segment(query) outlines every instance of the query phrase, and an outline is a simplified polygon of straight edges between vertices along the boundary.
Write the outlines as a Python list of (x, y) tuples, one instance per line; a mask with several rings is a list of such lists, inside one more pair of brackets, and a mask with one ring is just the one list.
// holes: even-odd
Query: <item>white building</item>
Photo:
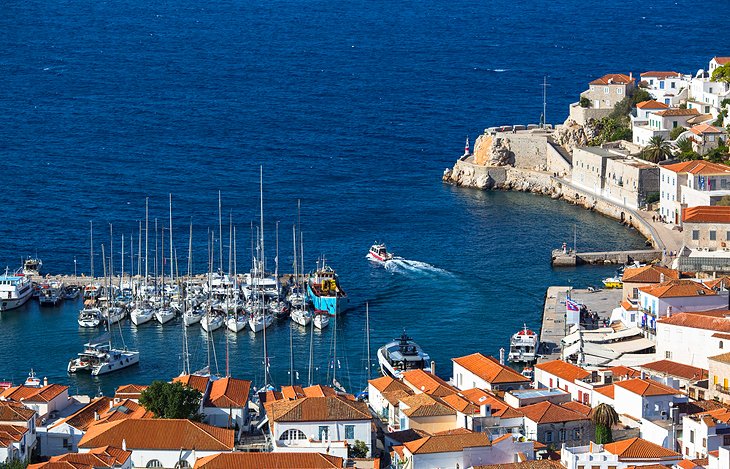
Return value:
[(475, 388), (481, 388), (489, 391), (518, 389), (530, 386), (531, 380), (511, 368), (500, 363), (493, 357), (484, 356), (480, 353), (475, 353), (470, 355), (452, 359), (453, 365), (453, 376), (452, 381), (455, 386), (461, 390)]
[(11, 402), (0, 403), (0, 464), (14, 459), (24, 461), (28, 459), (36, 446), (37, 437), (36, 426), (36, 412), (17, 403)]
[(640, 74), (640, 82), (651, 95), (656, 100), (669, 106), (679, 106), (682, 96), (686, 96), (690, 77), (673, 71), (648, 71)]
[(682, 452), (685, 457), (692, 459), (699, 459), (707, 457), (709, 452), (718, 450), (720, 446), (726, 446), (730, 445), (730, 410), (723, 408), (684, 416), (682, 422), (683, 431), (682, 448)]
[(557, 388), (570, 393), (572, 399), (590, 405), (591, 399), (592, 388), (588, 383), (592, 377), (592, 373), (576, 365), (560, 360), (553, 360), (553, 361), (538, 363), (534, 368), (534, 377), (535, 387), (552, 389)]
[(678, 404), (687, 402), (688, 398), (678, 390), (650, 379), (635, 378), (614, 383), (614, 408), (619, 415), (629, 416), (637, 420), (641, 419), (652, 420), (667, 420), (670, 415), (670, 408)]
[(36, 411), (40, 418), (48, 418), (53, 413), (65, 409), (70, 403), (68, 392), (68, 386), (64, 386), (56, 384), (46, 384), (38, 387), (23, 385), (9, 388), (0, 394), (0, 401), (12, 401), (19, 402), (31, 409)]
[(251, 385), (250, 381), (227, 377), (216, 380), (211, 383), (209, 393), (203, 404), (203, 411), (206, 423), (219, 427), (237, 429), (239, 435), (250, 428), (248, 409), (249, 396)]
[(730, 167), (723, 165), (701, 160), (695, 160), (668, 165), (660, 166), (660, 214), (667, 223), (680, 225), (682, 221), (682, 215), (683, 209), (689, 207), (715, 205), (724, 195), (730, 195)]
[(561, 450), (561, 464), (567, 469), (583, 469), (589, 467), (593, 469), (623, 469), (660, 464), (666, 466), (670, 466), (682, 460), (682, 456), (676, 452), (639, 438), (632, 438), (603, 445), (592, 443), (586, 446), (570, 447), (564, 446)]
[(730, 341), (726, 337), (730, 332), (730, 311), (724, 310), (679, 313), (660, 319), (657, 323), (657, 357), (671, 360), (704, 369), (709, 369), (708, 357), (715, 356), (727, 352), (730, 347)]

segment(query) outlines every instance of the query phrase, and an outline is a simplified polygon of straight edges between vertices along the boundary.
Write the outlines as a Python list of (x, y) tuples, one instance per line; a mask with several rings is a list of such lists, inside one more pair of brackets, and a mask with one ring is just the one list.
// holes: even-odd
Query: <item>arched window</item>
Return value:
[(288, 429), (281, 434), (279, 440), (303, 440), (307, 439), (305, 433), (298, 429)]
[(148, 462), (146, 466), (148, 468), (161, 468), (163, 467), (160, 461), (156, 459), (153, 459)]
[(176, 469), (190, 468), (190, 465), (187, 460), (181, 459), (175, 466)]

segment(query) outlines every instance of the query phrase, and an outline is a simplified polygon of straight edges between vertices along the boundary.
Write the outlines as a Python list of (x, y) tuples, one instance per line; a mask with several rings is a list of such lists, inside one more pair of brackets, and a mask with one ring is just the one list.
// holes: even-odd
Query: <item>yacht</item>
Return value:
[(378, 361), (383, 375), (392, 377), (396, 379), (400, 379), (405, 371), (417, 369), (421, 369), (427, 372), (431, 371), (430, 356), (422, 350), (420, 346), (413, 341), (404, 331), (400, 338), (389, 343), (378, 349), (377, 354)]
[(375, 262), (384, 263), (393, 259), (393, 254), (388, 252), (385, 244), (380, 243), (376, 243), (371, 246), (367, 255), (366, 254), (366, 258), (370, 260)]
[(610, 289), (615, 288), (622, 288), (623, 285), (622, 278), (618, 276), (613, 276), (602, 280), (602, 282), (605, 287)]
[(24, 275), (10, 275), (6, 269), (5, 274), (0, 276), (0, 312), (20, 307), (24, 304), (32, 297), (33, 291), (32, 283), (30, 279)]
[(212, 313), (206, 313), (201, 319), (200, 323), (202, 329), (206, 332), (212, 332), (222, 327), (224, 322), (223, 316), (218, 314)]
[(43, 306), (55, 306), (63, 299), (63, 295), (65, 290), (62, 282), (54, 281), (49, 282), (43, 282), (40, 286), (39, 303)]
[(239, 314), (231, 314), (226, 320), (226, 327), (231, 331), (235, 333), (239, 332), (244, 329), (247, 323), (247, 319), (245, 315)]
[(84, 300), (96, 300), (100, 296), (102, 288), (100, 284), (90, 283), (84, 287), (83, 296)]
[(84, 308), (79, 314), (78, 318), (78, 322), (79, 326), (87, 328), (94, 328), (99, 326), (102, 320), (102, 314), (100, 309), (96, 308)]
[(126, 350), (114, 349), (111, 344), (111, 335), (107, 333), (85, 344), (83, 352), (79, 353), (77, 358), (71, 359), (66, 370), (70, 373), (89, 371), (94, 376), (105, 374), (125, 368), (139, 363), (139, 352)]
[(273, 322), (273, 315), (265, 312), (258, 312), (253, 314), (249, 317), (248, 322), (250, 327), (253, 332), (257, 333), (269, 327)]
[(196, 323), (199, 323), (206, 313), (201, 309), (196, 307), (196, 308), (185, 311), (183, 315), (183, 319), (185, 326), (189, 326)]
[(109, 308), (108, 307), (106, 317), (109, 325), (115, 324), (121, 321), (125, 318), (126, 314), (126, 309), (120, 306), (113, 306)]
[(325, 311), (315, 311), (313, 319), (314, 327), (320, 330), (324, 329), (329, 325), (330, 319), (329, 314)]
[(302, 308), (294, 308), (291, 312), (290, 316), (293, 322), (301, 326), (306, 327), (312, 321), (312, 316), (310, 312)]
[(516, 362), (531, 363), (537, 360), (537, 355), (536, 355), (539, 343), (538, 335), (524, 325), (523, 329), (513, 335), (510, 342), (510, 348), (508, 356), (508, 360), (511, 362)]
[(156, 310), (154, 314), (155, 319), (161, 324), (165, 324), (175, 318), (175, 312), (172, 308), (168, 307), (163, 307)]
[(40, 275), (40, 270), (42, 266), (42, 261), (37, 258), (30, 258), (30, 257), (23, 262), (22, 274), (27, 275)]
[(150, 321), (154, 318), (154, 311), (149, 306), (145, 305), (140, 305), (131, 312), (130, 317), (132, 323), (136, 326), (143, 324)]

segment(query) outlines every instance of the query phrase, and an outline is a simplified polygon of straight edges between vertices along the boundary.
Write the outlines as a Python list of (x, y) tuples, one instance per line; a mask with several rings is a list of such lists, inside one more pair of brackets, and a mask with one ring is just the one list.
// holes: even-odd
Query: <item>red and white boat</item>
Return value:
[(371, 246), (367, 255), (366, 258), (376, 262), (384, 263), (388, 261), (393, 259), (393, 253), (388, 253), (385, 244), (378, 244), (377, 242)]
[(523, 329), (513, 335), (511, 339), (508, 360), (511, 362), (516, 362), (531, 363), (537, 360), (537, 352), (539, 344), (539, 336), (525, 325), (524, 324)]

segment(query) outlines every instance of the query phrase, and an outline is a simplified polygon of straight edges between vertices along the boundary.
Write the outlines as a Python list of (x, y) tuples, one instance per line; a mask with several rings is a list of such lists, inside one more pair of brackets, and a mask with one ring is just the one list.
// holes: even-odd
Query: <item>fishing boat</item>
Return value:
[(22, 273), (29, 276), (34, 275), (39, 275), (42, 267), (42, 260), (36, 258), (32, 258), (28, 257), (23, 263)]
[(9, 274), (7, 268), (5, 274), (0, 277), (0, 312), (9, 310), (20, 307), (24, 304), (32, 297), (33, 291), (32, 283), (30, 279), (24, 275), (20, 274)]
[(143, 324), (150, 321), (154, 318), (154, 310), (146, 305), (140, 305), (131, 312), (130, 317), (132, 323), (136, 326)]
[(420, 346), (413, 341), (404, 331), (400, 338), (386, 344), (382, 347), (378, 349), (377, 356), (381, 371), (386, 376), (390, 376), (396, 379), (400, 379), (405, 371), (419, 369), (429, 372), (431, 371), (430, 356), (422, 350)]
[(511, 338), (508, 359), (511, 362), (532, 363), (537, 359), (537, 355), (536, 355), (539, 344), (539, 339), (537, 334), (525, 326), (524, 324), (523, 329), (514, 334)]
[(111, 335), (107, 333), (90, 341), (84, 345), (84, 351), (78, 354), (78, 358), (71, 359), (66, 370), (70, 373), (74, 373), (86, 371), (90, 372), (92, 376), (97, 376), (126, 368), (139, 363), (139, 352), (112, 348), (111, 339)]
[(305, 327), (310, 324), (311, 320), (312, 320), (312, 316), (310, 312), (303, 308), (294, 308), (291, 312), (290, 316), (292, 321), (297, 324), (301, 326)]
[(77, 322), (78, 322), (79, 326), (87, 328), (94, 328), (99, 326), (102, 320), (102, 314), (100, 309), (96, 308), (86, 308), (80, 311)]
[(331, 315), (338, 315), (345, 311), (349, 305), (349, 298), (346, 293), (341, 287), (338, 276), (333, 268), (326, 264), (323, 258), (320, 264), (318, 262), (319, 267), (313, 274), (307, 286), (308, 290), (308, 295), (313, 304), (315, 309), (326, 311)]
[(40, 286), (39, 302), (41, 306), (56, 306), (63, 298), (64, 286), (62, 282), (54, 281), (49, 282), (43, 282)]
[(315, 310), (313, 320), (314, 327), (320, 330), (326, 328), (329, 324), (330, 320), (330, 316), (328, 312), (319, 310)]
[(366, 256), (369, 260), (381, 263), (384, 263), (393, 259), (393, 254), (388, 252), (385, 244), (375, 242), (370, 248), (368, 253)]
[(85, 286), (83, 293), (83, 298), (86, 300), (92, 299), (93, 300), (97, 299), (100, 295), (102, 288), (100, 284), (92, 283)]
[(622, 278), (621, 278), (617, 276), (612, 276), (614, 277), (609, 277), (602, 280), (603, 285), (607, 288), (622, 288), (623, 286)]

